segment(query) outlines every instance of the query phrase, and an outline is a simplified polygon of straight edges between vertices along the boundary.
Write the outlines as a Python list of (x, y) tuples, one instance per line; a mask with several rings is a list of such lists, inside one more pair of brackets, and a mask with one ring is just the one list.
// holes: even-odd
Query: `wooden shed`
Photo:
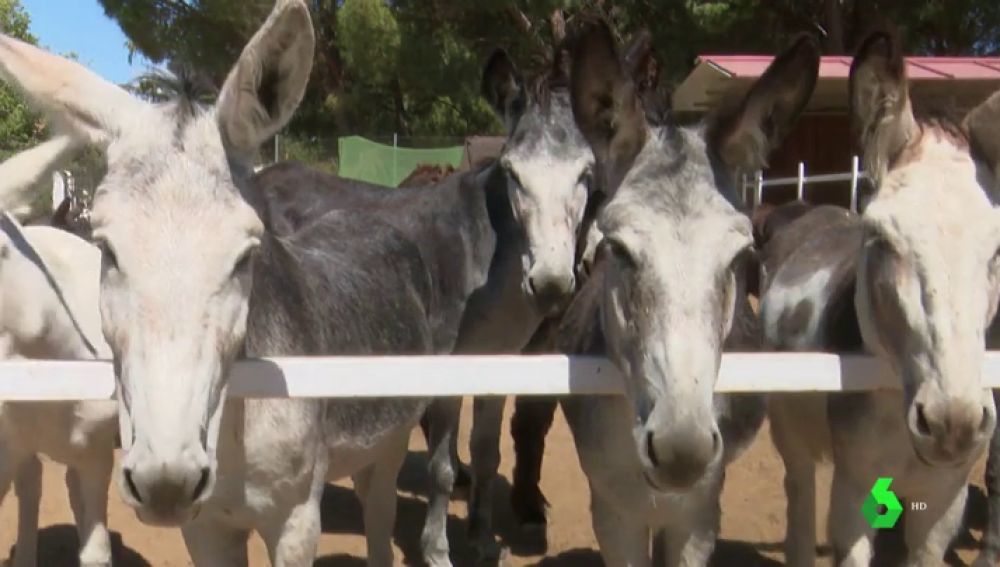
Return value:
[[(850, 207), (853, 143), (850, 137), (848, 115), (848, 80), (851, 58), (843, 56), (823, 56), (817, 86), (805, 114), (781, 147), (772, 156), (769, 166), (758, 179), (763, 179), (762, 202), (779, 203), (796, 198), (801, 184), (806, 200), (817, 203), (833, 203)], [(1000, 57), (909, 57), (906, 62), (913, 100), (930, 106), (952, 108), (959, 112), (973, 107), (1000, 88)], [(681, 113), (703, 113), (729, 97), (734, 97), (746, 92), (772, 61), (772, 56), (746, 55), (704, 55), (697, 58), (696, 67), (674, 91), (672, 103), (675, 111)], [(748, 187), (758, 184), (756, 179), (747, 179)], [(833, 175), (836, 181), (823, 181)]]

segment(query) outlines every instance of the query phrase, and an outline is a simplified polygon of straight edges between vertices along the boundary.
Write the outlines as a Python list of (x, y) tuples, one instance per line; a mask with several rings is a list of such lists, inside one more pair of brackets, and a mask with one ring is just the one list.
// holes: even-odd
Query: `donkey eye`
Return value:
[(105, 269), (111, 269), (118, 270), (119, 268), (117, 257), (109, 243), (106, 240), (100, 239), (95, 241), (95, 244), (101, 252), (102, 264)]
[(745, 268), (745, 267), (758, 258), (758, 252), (755, 246), (751, 245), (743, 249), (738, 253), (736, 255), (731, 263), (730, 267), (734, 272), (738, 273)]
[(600, 247), (607, 254), (609, 254), (629, 267), (635, 267), (637, 264), (635, 257), (623, 242), (616, 238), (609, 238), (604, 238)]
[(235, 264), (232, 273), (232, 277), (238, 277), (249, 273), (252, 265), (252, 261), (258, 246), (251, 246), (242, 254)]

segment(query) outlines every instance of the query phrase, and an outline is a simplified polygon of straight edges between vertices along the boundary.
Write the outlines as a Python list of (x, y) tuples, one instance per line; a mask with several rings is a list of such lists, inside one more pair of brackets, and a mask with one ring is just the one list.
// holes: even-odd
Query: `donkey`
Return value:
[[(109, 402), (5, 402), (0, 405), (0, 501), (14, 482), (19, 502), (17, 536), (13, 567), (36, 566), (38, 520), (42, 469), (38, 456), (42, 454), (67, 466), (66, 482), (80, 540), (79, 564), (90, 567), (111, 566), (112, 552), (107, 526), (107, 493), (112, 474), (116, 430), (116, 404)], [(100, 253), (95, 247), (73, 235), (47, 226), (22, 227), (7, 213), (0, 217), (0, 338), (5, 348), (3, 358), (110, 359), (110, 349), (101, 336), (97, 298), (100, 273)]]
[[(487, 282), (469, 298), (454, 348), (455, 352), (520, 352), (550, 310), (562, 302), (561, 293), (550, 288), (573, 287), (576, 238), (588, 198), (592, 153), (573, 123), (561, 65), (555, 64), (552, 71), (526, 85), (504, 51), (498, 50), (491, 56), (484, 73), (483, 92), (515, 130), (499, 161), (483, 166), (470, 182), (488, 195), (490, 220), (496, 236), (495, 250), (490, 260)], [(296, 164), (278, 164), (259, 173), (253, 181), (258, 191), (267, 197), (278, 234), (295, 234), (330, 210), (371, 210), (404, 232), (422, 229), (403, 205), (418, 199), (417, 195), (436, 191), (435, 186), (425, 186), (418, 192), (394, 193), (383, 188), (312, 172)], [(421, 536), (424, 559), (432, 565), (450, 565), (446, 534), (447, 506), (455, 482), (457, 459), (456, 437), (461, 399), (437, 400), (429, 410), (427, 422), (431, 485), (427, 519)], [(490, 521), (491, 483), (498, 467), (500, 423), (503, 399), (478, 401), (473, 438), (473, 464), (478, 476), (470, 506), (470, 531), (483, 558), (499, 556)], [(426, 255), (436, 255), (434, 239), (423, 238), (419, 245), (428, 249)]]
[(939, 565), (960, 525), (966, 501), (969, 471), (993, 433), (997, 416), (993, 399), (982, 383), (981, 369), (986, 328), (995, 315), (1000, 284), (1000, 265), (995, 256), (1000, 240), (994, 183), (1000, 162), (996, 133), (1000, 112), (1000, 94), (970, 112), (962, 127), (945, 119), (915, 115), (909, 96), (905, 63), (896, 35), (878, 30), (864, 39), (852, 64), (849, 83), (852, 122), (868, 171), (878, 189), (861, 215), (817, 209), (786, 225), (774, 239), (760, 307), (766, 340), (773, 348), (795, 350), (865, 350), (884, 360), (903, 390), (839, 394), (797, 394), (772, 397), (770, 411), (773, 439), (785, 463), (788, 512), (786, 555), (791, 566), (815, 564), (815, 461), (830, 454), (835, 465), (830, 504), (830, 538), (839, 566), (868, 566), (872, 560), (875, 530), (859, 511), (878, 477), (893, 477), (892, 489), (902, 500), (926, 502), (926, 510), (904, 516), (903, 527), (907, 565)]
[(755, 319), (744, 289), (745, 265), (753, 251), (751, 222), (738, 201), (736, 171), (761, 169), (768, 153), (781, 141), (811, 97), (818, 71), (819, 53), (816, 41), (804, 35), (779, 56), (737, 106), (719, 108), (704, 124), (682, 127), (671, 123), (651, 124), (645, 118), (635, 87), (623, 71), (610, 30), (599, 22), (582, 35), (573, 62), (571, 89), (575, 120), (596, 154), (599, 184), (609, 195), (596, 220), (604, 236), (592, 275), (574, 300), (560, 328), (559, 347), (567, 353), (608, 355), (624, 375), (625, 395), (568, 398), (560, 402), (572, 430), (581, 465), (590, 483), (593, 527), (606, 565), (650, 565), (650, 531), (663, 532), (667, 565), (706, 565), (715, 545), (720, 519), (719, 501), (725, 466), (738, 456), (755, 435), (765, 417), (763, 395), (712, 395), (723, 348), (755, 348), (759, 340)]
[[(539, 532), (544, 537), (547, 502), (539, 486), (546, 435), (552, 424), (558, 400), (550, 397), (534, 398), (517, 398), (511, 421), (511, 434), (514, 442), (515, 462), (511, 492), (511, 504), (515, 517), (525, 530)], [(653, 50), (651, 34), (644, 29), (636, 33), (623, 54), (623, 62), (638, 91), (648, 118), (656, 122), (664, 112), (664, 103), (654, 96), (659, 82), (659, 63)], [(597, 247), (603, 235), (593, 221), (606, 196), (599, 188), (592, 188), (577, 237), (575, 264), (576, 290), (581, 289), (592, 266)], [(556, 352), (556, 343), (559, 325), (563, 312), (546, 320), (522, 352), (529, 353)]]
[[(972, 567), (995, 567), (1000, 561), (1000, 428), (996, 428), (990, 443), (985, 475), (985, 483), (987, 490), (987, 524), (983, 531), (981, 551)], [(999, 322), (996, 317), (988, 335), (988, 344), (992, 350), (997, 348), (996, 338), (1000, 336)], [(994, 403), (998, 405), (998, 398), (1000, 392), (994, 391)]]
[[(181, 525), (191, 555), (197, 565), (245, 564), (248, 533), (259, 530), (276, 565), (310, 564), (319, 528), (318, 501), (325, 479), (353, 475), (363, 503), (371, 565), (391, 565), (396, 474), (405, 454), (408, 433), (427, 403), (420, 400), (328, 401), (225, 400), (227, 367), (237, 355), (364, 353), (441, 353), (473, 349), (505, 327), (511, 351), (525, 344), (537, 326), (532, 301), (523, 292), (521, 237), (501, 167), (487, 167), (421, 190), (386, 194), (386, 190), (354, 183), (345, 206), (326, 206), (315, 198), (331, 182), (313, 173), (290, 204), (250, 179), (251, 159), (260, 144), (289, 121), (305, 89), (314, 42), (307, 8), (302, 1), (282, 0), (251, 41), (228, 78), (216, 107), (206, 111), (185, 103), (153, 105), (135, 99), (76, 65), (6, 37), (0, 40), (0, 75), (22, 88), (37, 105), (61, 118), (78, 136), (106, 148), (110, 171), (95, 196), (92, 215), (94, 237), (103, 250), (101, 301), (104, 331), (116, 359), (122, 443), (126, 453), (118, 483), (123, 497), (147, 523)], [(169, 138), (151, 137), (149, 132), (173, 132)]]

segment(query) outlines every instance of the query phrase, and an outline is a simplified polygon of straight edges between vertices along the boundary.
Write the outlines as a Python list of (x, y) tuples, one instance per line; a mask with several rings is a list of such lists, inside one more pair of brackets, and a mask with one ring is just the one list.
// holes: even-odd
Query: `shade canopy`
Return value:
[[(975, 105), (1000, 87), (1000, 57), (907, 57), (907, 68), (913, 95), (919, 99), (966, 108)], [(703, 112), (712, 108), (727, 97), (742, 94), (760, 77), (773, 60), (773, 56), (751, 55), (700, 55), (696, 61), (696, 67), (673, 92), (673, 108), (681, 112)], [(823, 56), (821, 60), (819, 80), (807, 111), (821, 113), (844, 113), (848, 108), (847, 82), (852, 58), (845, 56)]]

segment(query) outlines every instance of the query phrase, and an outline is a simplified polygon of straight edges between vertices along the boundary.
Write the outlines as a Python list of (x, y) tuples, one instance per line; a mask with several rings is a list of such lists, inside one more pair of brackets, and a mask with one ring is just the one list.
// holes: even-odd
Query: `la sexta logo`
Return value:
[(890, 488), (893, 479), (889, 477), (880, 477), (876, 481), (869, 494), (862, 506), (862, 514), (873, 529), (888, 529), (894, 527), (902, 514), (903, 507), (897, 496)]

